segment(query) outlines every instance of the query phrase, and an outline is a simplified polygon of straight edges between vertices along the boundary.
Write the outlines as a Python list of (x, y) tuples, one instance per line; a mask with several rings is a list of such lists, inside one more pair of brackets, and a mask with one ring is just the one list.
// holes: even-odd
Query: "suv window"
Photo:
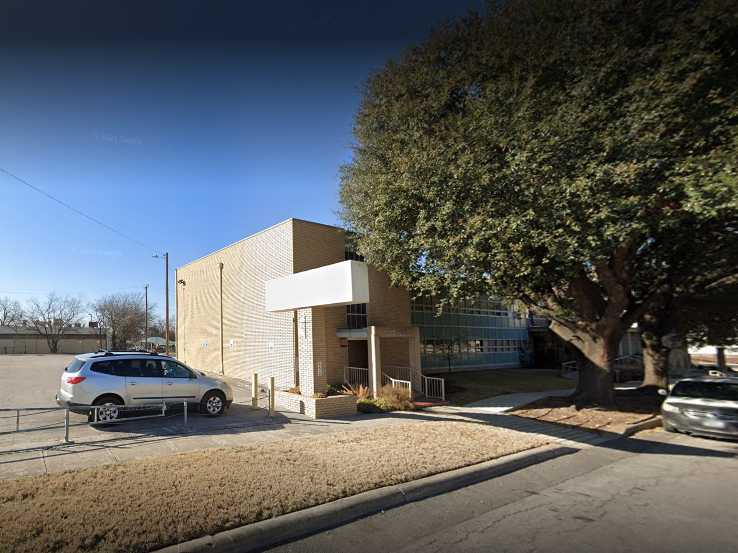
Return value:
[(116, 376), (133, 377), (138, 377), (142, 376), (140, 368), (140, 364), (133, 364), (132, 362), (137, 360), (126, 359), (121, 360), (115, 360), (111, 361), (113, 367), (113, 371)]
[(65, 372), (76, 372), (80, 370), (85, 363), (85, 360), (77, 359), (79, 358), (74, 358), (70, 363), (65, 369)]
[(162, 365), (160, 360), (152, 359), (142, 359), (138, 360), (131, 360), (136, 362), (140, 362), (141, 366), (141, 370), (142, 376), (146, 377), (155, 378), (161, 378), (163, 375)]
[(714, 382), (683, 381), (676, 384), (671, 393), (671, 397), (682, 397), (703, 398), (717, 400), (738, 401), (738, 383)]
[(112, 375), (114, 374), (113, 370), (112, 361), (97, 361), (91, 365), (90, 370), (97, 373)]
[(163, 361), (164, 371), (164, 378), (190, 378), (193, 376), (191, 371), (189, 369), (178, 363), (173, 361)]

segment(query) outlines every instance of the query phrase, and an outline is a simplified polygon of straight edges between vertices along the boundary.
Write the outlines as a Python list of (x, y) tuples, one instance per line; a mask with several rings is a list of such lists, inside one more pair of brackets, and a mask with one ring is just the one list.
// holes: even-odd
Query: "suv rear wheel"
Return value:
[[(123, 401), (119, 398), (115, 396), (103, 396), (93, 401), (93, 406), (103, 406), (99, 409), (97, 409), (97, 421), (102, 423), (115, 421), (121, 417), (121, 410), (118, 408), (124, 405)], [(91, 422), (95, 421), (95, 410), (91, 410), (88, 416), (88, 421)]]
[(219, 391), (212, 390), (205, 393), (201, 401), (200, 408), (201, 412), (209, 416), (219, 416), (224, 413), (226, 404), (225, 401), (225, 396)]

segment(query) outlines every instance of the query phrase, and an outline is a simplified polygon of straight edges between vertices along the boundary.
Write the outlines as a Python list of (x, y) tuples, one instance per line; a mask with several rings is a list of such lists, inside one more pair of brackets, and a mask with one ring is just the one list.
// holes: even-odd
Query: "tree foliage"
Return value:
[[(385, 270), (394, 282), (414, 290), (454, 300), (483, 292), (521, 300), (553, 318), (552, 329), (581, 350), (597, 371), (584, 390), (597, 402), (612, 401), (610, 372), (620, 339), (630, 325), (668, 298), (683, 298), (707, 283), (693, 277), (709, 265), (716, 279), (735, 273), (738, 256), (738, 167), (738, 3), (734, 0), (693, 1), (559, 0), (512, 0), (482, 16), (473, 15), (438, 29), (422, 44), (387, 65), (368, 81), (355, 126), (356, 145), (353, 161), (342, 169), (341, 197), (345, 222), (357, 235), (358, 249), (369, 262)], [(696, 251), (705, 242), (712, 246), (709, 260)]]

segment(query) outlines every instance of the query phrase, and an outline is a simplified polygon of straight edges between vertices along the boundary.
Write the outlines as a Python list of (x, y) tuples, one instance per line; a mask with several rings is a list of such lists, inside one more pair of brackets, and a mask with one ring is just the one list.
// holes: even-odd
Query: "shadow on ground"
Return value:
[[(717, 445), (715, 449), (696, 446), (689, 446), (648, 439), (641, 436), (636, 439), (624, 438), (621, 434), (605, 431), (596, 431), (567, 427), (559, 424), (508, 415), (490, 414), (462, 408), (455, 408), (451, 411), (445, 408), (436, 408), (433, 413), (414, 412), (392, 413), (394, 417), (417, 418), (424, 420), (441, 420), (458, 421), (460, 416), (465, 421), (494, 426), (525, 433), (543, 434), (555, 440), (564, 439), (582, 444), (623, 451), (650, 454), (696, 456), (723, 458), (738, 458), (738, 443), (721, 440), (712, 440)], [(591, 439), (593, 435), (601, 437), (601, 441), (593, 443)], [(444, 411), (452, 416), (443, 416)]]

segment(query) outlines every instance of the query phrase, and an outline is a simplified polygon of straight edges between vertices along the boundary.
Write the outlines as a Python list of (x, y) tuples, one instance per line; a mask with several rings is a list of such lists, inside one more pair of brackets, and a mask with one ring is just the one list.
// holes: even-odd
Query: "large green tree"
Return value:
[(345, 222), (356, 233), (359, 251), (372, 263), (386, 270), (395, 283), (452, 301), (482, 292), (521, 300), (552, 318), (552, 330), (579, 349), (589, 363), (580, 383), (582, 399), (601, 404), (613, 403), (612, 369), (624, 331), (665, 298), (691, 293), (684, 285), (706, 260), (681, 263), (683, 246), (709, 229), (725, 245), (711, 255), (735, 273), (736, 212), (738, 193), (738, 6), (736, 1), (514, 0), (491, 6), (485, 16), (472, 15), (436, 30), (425, 42), (385, 66), (368, 81), (355, 124), (354, 160), (343, 168), (341, 194)]

